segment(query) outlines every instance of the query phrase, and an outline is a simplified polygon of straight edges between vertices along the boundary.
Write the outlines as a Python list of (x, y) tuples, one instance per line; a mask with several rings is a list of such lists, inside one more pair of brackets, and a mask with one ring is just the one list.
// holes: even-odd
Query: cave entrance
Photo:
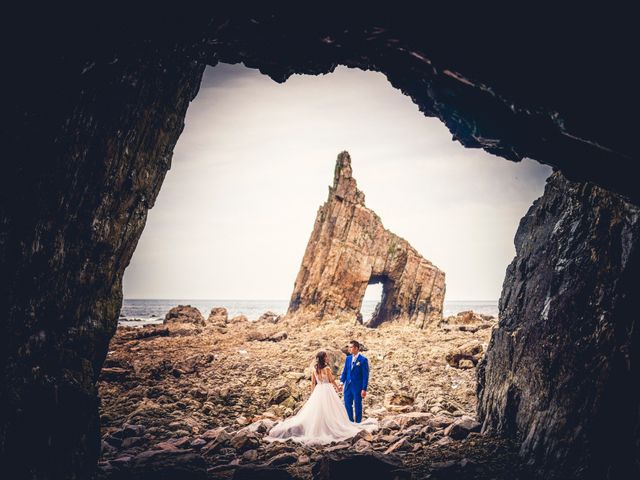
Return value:
[[(122, 445), (123, 424), (139, 425), (151, 431), (157, 442), (188, 436), (194, 441), (207, 430), (235, 424), (239, 413), (243, 422), (266, 413), (276, 419), (300, 405), (309, 380), (304, 371), (316, 348), (327, 348), (333, 366), (341, 367), (344, 324), (332, 327), (320, 323), (304, 333), (270, 320), (255, 322), (266, 310), (285, 313), (260, 302), (246, 320), (234, 322), (232, 299), (281, 299), (285, 308), (317, 212), (334, 172), (336, 153), (347, 146), (353, 154), (353, 167), (369, 207), (379, 215), (384, 227), (401, 235), (449, 274), (447, 292), (457, 298), (497, 298), (513, 248), (511, 239), (521, 216), (540, 191), (548, 170), (532, 161), (511, 163), (452, 142), (447, 128), (438, 120), (424, 117), (410, 99), (391, 86), (381, 74), (340, 67), (325, 77), (295, 76), (282, 85), (243, 65), (222, 64), (205, 71), (199, 94), (189, 109), (173, 160), (124, 278), (124, 308), (132, 298), (169, 299), (149, 313), (161, 316), (180, 303), (200, 309), (177, 325), (158, 326), (154, 336), (138, 337), (138, 331), (119, 329), (112, 341), (100, 386), (104, 459), (115, 459), (129, 448)], [(404, 270), (410, 250), (397, 253), (396, 245), (382, 243), (383, 229), (358, 229), (357, 222), (328, 224), (328, 228), (353, 228), (353, 236), (346, 236), (344, 254), (326, 259), (326, 266), (351, 259), (354, 268), (344, 272), (343, 281), (356, 287), (349, 308), (357, 312), (367, 300), (373, 303), (364, 319), (368, 328), (380, 325), (392, 315), (396, 299), (405, 300), (411, 291), (398, 287), (415, 285), (419, 270)], [(405, 343), (403, 333), (416, 327), (389, 323), (394, 345), (403, 341), (403, 353), (390, 356), (388, 342), (373, 329), (356, 327), (353, 335), (367, 346), (367, 354), (381, 368), (424, 354), (443, 371), (447, 368), (438, 349), (422, 354), (427, 333), (420, 329), (410, 330)], [(473, 412), (469, 396), (477, 387), (471, 370), (455, 370), (455, 390), (422, 387), (431, 380), (418, 371), (404, 385), (419, 409)], [(381, 253), (377, 262), (357, 262), (348, 253), (370, 239)], [(369, 399), (373, 409), (383, 405), (384, 395), (393, 385), (377, 382)], [(296, 335), (310, 356), (306, 358), (286, 353)], [(208, 313), (213, 306), (227, 308), (229, 321)], [(264, 387), (254, 371), (266, 371), (274, 382)], [(283, 371), (297, 372), (298, 377), (282, 388)], [(515, 209), (509, 192), (524, 192)], [(462, 340), (467, 333), (457, 331), (445, 342)], [(493, 291), (477, 291), (488, 284)]]

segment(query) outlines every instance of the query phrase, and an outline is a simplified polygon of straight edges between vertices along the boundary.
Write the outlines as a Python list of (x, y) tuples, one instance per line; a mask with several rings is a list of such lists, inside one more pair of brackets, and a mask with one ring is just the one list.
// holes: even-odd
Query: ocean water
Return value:
[[(119, 321), (120, 325), (140, 326), (146, 324), (162, 323), (165, 315), (173, 307), (179, 305), (190, 305), (199, 309), (206, 319), (212, 307), (225, 307), (228, 311), (229, 318), (243, 313), (250, 320), (256, 320), (267, 311), (271, 311), (277, 314), (285, 314), (288, 307), (289, 300), (267, 300), (197, 299), (124, 299)], [(498, 310), (497, 301), (444, 301), (444, 316), (452, 315), (464, 310), (473, 310), (478, 313), (498, 316)], [(362, 313), (365, 321), (371, 318), (377, 302), (364, 300), (362, 308)]]

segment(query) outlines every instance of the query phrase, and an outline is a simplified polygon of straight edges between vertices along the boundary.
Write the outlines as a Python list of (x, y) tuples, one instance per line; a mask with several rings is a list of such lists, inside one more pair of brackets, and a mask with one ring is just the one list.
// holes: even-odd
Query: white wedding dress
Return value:
[(311, 395), (296, 415), (290, 417), (275, 425), (264, 439), (268, 441), (285, 441), (290, 440), (309, 445), (316, 445), (342, 441), (355, 435), (362, 430), (372, 431), (378, 428), (377, 419), (367, 419), (358, 424), (350, 421), (344, 404), (336, 392), (332, 383), (323, 375), (318, 376), (313, 372), (317, 383)]

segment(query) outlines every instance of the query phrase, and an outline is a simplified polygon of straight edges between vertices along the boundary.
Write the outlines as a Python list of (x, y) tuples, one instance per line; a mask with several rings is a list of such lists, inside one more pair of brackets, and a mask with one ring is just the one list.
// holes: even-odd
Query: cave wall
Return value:
[(640, 308), (640, 207), (627, 202), (618, 195), (588, 183), (569, 182), (557, 171), (548, 180), (544, 195), (535, 202), (521, 221), (515, 237), (516, 257), (508, 267), (499, 304), (500, 320), (478, 369), (478, 415), (483, 424), (483, 431), (515, 437), (522, 442), (521, 453), (541, 471), (558, 478), (638, 478), (640, 474), (640, 447), (638, 442), (640, 429), (640, 333), (638, 319)]
[[(633, 122), (627, 121), (636, 106), (630, 99), (638, 80), (625, 66), (635, 54), (627, 28), (601, 34), (610, 18), (603, 8), (576, 22), (574, 10), (557, 8), (552, 16), (531, 12), (505, 20), (486, 4), (477, 11), (431, 11), (426, 15), (407, 10), (388, 12), (320, 8), (317, 12), (269, 8), (246, 12), (221, 11), (220, 7), (184, 10), (157, 5), (152, 9), (130, 6), (124, 12), (111, 5), (90, 10), (56, 5), (12, 14), (2, 41), (5, 88), (2, 174), (0, 181), (0, 313), (1, 361), (0, 464), (19, 468), (26, 478), (86, 478), (95, 464), (99, 443), (95, 381), (116, 323), (121, 301), (121, 280), (170, 162), (173, 147), (181, 131), (187, 105), (197, 91), (204, 64), (241, 61), (281, 83), (294, 73), (318, 74), (332, 71), (339, 64), (382, 72), (394, 87), (409, 95), (424, 115), (440, 117), (457, 141), (515, 161), (528, 156), (558, 168), (572, 180), (593, 181), (638, 202), (640, 198), (633, 171), (638, 156)], [(618, 358), (612, 343), (601, 343), (598, 352), (603, 361)], [(581, 264), (566, 274), (576, 279), (591, 271)], [(486, 396), (494, 383), (489, 374), (484, 381)], [(547, 435), (562, 439), (565, 431), (560, 427)]]
[(1, 365), (0, 463), (3, 473), (13, 472), (13, 478), (88, 478), (94, 470), (100, 450), (98, 404), (96, 383), (111, 337), (115, 332), (122, 301), (121, 280), (170, 163), (172, 150), (182, 129), (186, 107), (197, 91), (204, 67), (185, 60), (180, 52), (148, 52), (139, 58), (123, 58), (100, 65), (90, 64), (77, 71), (72, 84), (53, 84), (59, 88), (51, 92), (56, 109), (40, 115), (23, 116), (22, 135), (14, 137), (16, 157), (4, 165), (1, 209), (0, 262), (4, 279), (2, 288)]

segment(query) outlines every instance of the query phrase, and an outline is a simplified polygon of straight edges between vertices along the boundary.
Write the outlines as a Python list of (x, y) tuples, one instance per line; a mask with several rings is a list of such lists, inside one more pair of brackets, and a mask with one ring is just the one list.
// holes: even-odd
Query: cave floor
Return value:
[[(374, 329), (339, 322), (301, 323), (294, 320), (239, 321), (200, 325), (183, 322), (141, 328), (119, 327), (111, 343), (100, 381), (102, 443), (101, 478), (129, 478), (124, 472), (137, 469), (180, 468), (208, 471), (206, 478), (237, 478), (241, 470), (257, 466), (275, 471), (285, 470), (296, 478), (312, 478), (312, 470), (326, 455), (337, 456), (348, 468), (350, 455), (376, 455), (397, 463), (415, 478), (523, 479), (531, 478), (512, 443), (478, 433), (476, 425), (459, 435), (448, 434), (447, 425), (474, 420), (476, 377), (474, 367), (460, 368), (446, 356), (469, 345), (485, 349), (496, 321), (474, 316), (470, 320), (451, 317), (428, 332), (406, 325), (387, 325)], [(341, 370), (346, 343), (353, 338), (362, 342), (371, 368), (369, 394), (365, 402), (364, 415), (379, 418), (379, 431), (318, 450), (289, 442), (270, 444), (261, 439), (272, 422), (296, 413), (310, 392), (310, 369), (316, 350), (325, 350), (336, 373)]]

